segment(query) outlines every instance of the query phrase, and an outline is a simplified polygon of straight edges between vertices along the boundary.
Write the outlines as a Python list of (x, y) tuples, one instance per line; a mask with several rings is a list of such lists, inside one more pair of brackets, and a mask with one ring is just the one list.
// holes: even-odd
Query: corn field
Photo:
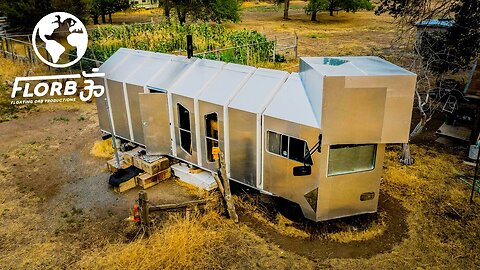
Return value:
[[(203, 23), (186, 25), (164, 22), (156, 24), (134, 24), (118, 26), (105, 26), (94, 29), (90, 34), (91, 44), (85, 55), (86, 58), (95, 59), (99, 61), (104, 61), (121, 47), (165, 53), (183, 53), (186, 49), (186, 38), (187, 34), (193, 35), (195, 56), (202, 58), (214, 59), (229, 62), (254, 65), (259, 63), (276, 60), (277, 61), (284, 59), (280, 54), (273, 58), (275, 42), (268, 40), (266, 36), (256, 31), (246, 30), (230, 30), (218, 24), (211, 24)], [(85, 68), (89, 68), (92, 62), (82, 60), (80, 64)]]

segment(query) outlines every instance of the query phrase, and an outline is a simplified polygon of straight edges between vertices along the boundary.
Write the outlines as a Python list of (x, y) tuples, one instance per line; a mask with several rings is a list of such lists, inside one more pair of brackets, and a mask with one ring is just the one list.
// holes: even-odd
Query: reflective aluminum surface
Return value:
[(166, 93), (156, 92), (157, 93), (143, 94), (139, 94), (140, 111), (143, 122), (141, 122), (144, 136), (147, 153), (155, 155), (162, 154), (162, 155), (171, 154), (171, 142), (169, 126), (169, 121), (167, 99)]
[(124, 93), (123, 88), (123, 83), (111, 80), (107, 80), (108, 88), (109, 95), (110, 99), (112, 116), (116, 135), (121, 137), (125, 139), (131, 140), (127, 114), (126, 110), (126, 106)]

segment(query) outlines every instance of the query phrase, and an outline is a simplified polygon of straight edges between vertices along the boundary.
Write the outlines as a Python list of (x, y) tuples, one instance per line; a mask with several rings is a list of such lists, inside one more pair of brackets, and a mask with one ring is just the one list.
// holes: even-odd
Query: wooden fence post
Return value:
[(272, 59), (275, 64), (276, 58), (276, 49), (277, 41), (277, 37), (274, 38), (276, 39), (272, 42), (274, 42), (273, 45), (273, 54)]
[(142, 189), (139, 193), (139, 204), (141, 211), (141, 225), (143, 226), (146, 233), (148, 236), (149, 230), (150, 221), (149, 219), (148, 198), (147, 193), (143, 190)]
[(295, 45), (294, 50), (294, 54), (296, 60), (298, 57), (298, 36), (295, 30), (294, 35), (294, 43), (295, 41), (294, 47)]
[(4, 57), (5, 58), (7, 58), (6, 51), (6, 43), (5, 38), (2, 37), (1, 39), (2, 41), (2, 49)]

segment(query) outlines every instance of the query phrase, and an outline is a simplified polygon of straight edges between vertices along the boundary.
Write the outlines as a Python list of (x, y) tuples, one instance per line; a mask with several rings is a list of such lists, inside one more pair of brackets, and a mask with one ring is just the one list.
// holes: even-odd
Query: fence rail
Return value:
[[(222, 48), (218, 48), (214, 50), (193, 53), (195, 57), (214, 59), (229, 62), (229, 59), (223, 59), (221, 54), (228, 54), (229, 51), (233, 55), (241, 52), (247, 55), (240, 60), (236, 59), (231, 62), (250, 65), (254, 65), (260, 62), (293, 60), (298, 58), (298, 37), (295, 32), (294, 35), (278, 37), (268, 41), (248, 44), (232, 47)], [(0, 32), (0, 57), (8, 58), (26, 64), (34, 65), (41, 62), (38, 58), (31, 42), (31, 35), (8, 35)], [(103, 62), (99, 60), (85, 57), (83, 56), (76, 68), (82, 70), (88, 67), (99, 67)], [(265, 44), (269, 44), (268, 48), (272, 50), (255, 59), (252, 58), (250, 52), (262, 48)], [(179, 50), (168, 53), (179, 55), (186, 54), (186, 50)], [(36, 48), (49, 58), (44, 46), (39, 46)], [(69, 57), (74, 55), (67, 52), (65, 55)]]

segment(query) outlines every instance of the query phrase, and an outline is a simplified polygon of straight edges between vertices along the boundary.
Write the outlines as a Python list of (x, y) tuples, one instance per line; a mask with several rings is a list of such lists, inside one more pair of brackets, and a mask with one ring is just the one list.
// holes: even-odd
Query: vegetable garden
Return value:
[[(114, 26), (110, 25), (96, 28), (90, 34), (91, 43), (85, 55), (86, 58), (94, 59), (100, 61), (104, 61), (121, 47), (165, 53), (178, 53), (186, 51), (186, 38), (187, 34), (192, 34), (194, 39), (194, 48), (195, 56), (202, 58), (214, 59), (229, 62), (244, 64), (255, 65), (263, 62), (272, 61), (274, 52), (275, 41), (269, 41), (266, 36), (256, 31), (248, 30), (230, 30), (221, 25), (203, 23), (186, 25), (164, 22), (156, 24), (134, 24), (118, 26)], [(94, 63), (83, 58), (80, 63), (85, 70), (93, 67)], [(281, 56), (276, 56), (277, 61), (285, 59)]]

